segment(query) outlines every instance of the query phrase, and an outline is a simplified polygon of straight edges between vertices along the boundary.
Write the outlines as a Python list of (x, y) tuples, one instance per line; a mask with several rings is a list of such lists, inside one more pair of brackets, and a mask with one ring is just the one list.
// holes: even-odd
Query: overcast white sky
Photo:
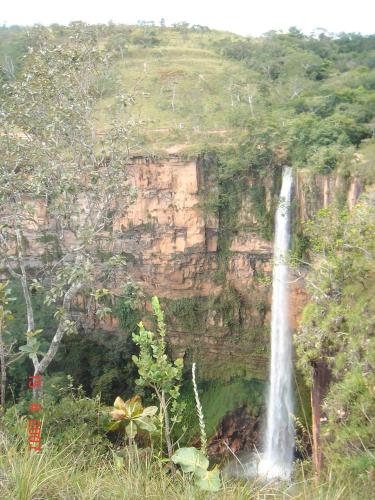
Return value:
[(153, 20), (158, 22), (161, 18), (165, 18), (167, 24), (184, 21), (194, 24), (206, 25), (212, 28), (230, 31), (245, 35), (250, 34), (260, 34), (270, 30), (286, 30), (291, 26), (296, 26), (307, 34), (316, 28), (324, 28), (331, 32), (360, 32), (366, 34), (375, 33), (375, 0), (215, 0), (11, 0), (0, 0), (0, 23), (28, 25), (37, 23), (46, 24), (56, 23), (65, 24), (75, 20), (82, 20), (89, 23), (105, 23), (110, 21), (133, 24), (140, 20)]

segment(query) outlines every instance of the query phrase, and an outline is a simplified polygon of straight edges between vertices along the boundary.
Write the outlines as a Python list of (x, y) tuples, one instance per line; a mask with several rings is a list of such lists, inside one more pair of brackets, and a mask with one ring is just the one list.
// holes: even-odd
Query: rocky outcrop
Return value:
[(217, 246), (217, 221), (213, 217), (207, 222), (197, 207), (199, 202), (198, 193), (198, 175), (195, 161), (182, 161), (177, 158), (172, 158), (166, 161), (150, 163), (139, 159), (129, 168), (130, 182), (137, 189), (138, 195), (134, 203), (129, 206), (118, 223), (116, 229), (120, 229), (121, 233), (115, 244), (114, 251), (127, 255), (132, 264), (131, 269), (132, 278), (140, 282), (145, 292), (173, 299), (217, 293), (218, 289), (212, 279), (212, 273), (218, 268), (215, 257)]
[(297, 173), (295, 180), (295, 194), (297, 202), (297, 207), (296, 214), (301, 221), (306, 221), (318, 210), (322, 208), (326, 208), (336, 199), (340, 197), (347, 202), (350, 211), (357, 201), (362, 191), (361, 185), (358, 179), (354, 177), (344, 179), (337, 171), (325, 176), (317, 174), (313, 174), (307, 170), (302, 170)]
[[(134, 203), (126, 209), (116, 228), (120, 231), (120, 237), (116, 239), (114, 250), (127, 256), (131, 275), (148, 295), (154, 294), (169, 301), (177, 301), (189, 298), (204, 302), (219, 296), (223, 291), (223, 283), (218, 282), (215, 275), (218, 271), (218, 218), (201, 211), (202, 190), (208, 187), (202, 185), (202, 177), (197, 161), (183, 161), (175, 156), (165, 160), (151, 162), (139, 159), (129, 168), (131, 184), (137, 189), (138, 195)], [(192, 331), (176, 318), (169, 321), (169, 334), (174, 353), (182, 356), (192, 351), (214, 373), (215, 367), (229, 364), (246, 366), (254, 376), (263, 378), (266, 373), (267, 350), (264, 334), (264, 320), (269, 314), (265, 309), (268, 302), (269, 287), (256, 287), (256, 275), (271, 274), (272, 244), (262, 238), (255, 232), (242, 231), (231, 241), (226, 269), (226, 283), (236, 291), (241, 302), (237, 320), (240, 325), (241, 334), (247, 332), (245, 340), (240, 338), (239, 325), (235, 329), (225, 318), (225, 311), (213, 304), (202, 315), (199, 329)], [(115, 284), (118, 288), (122, 283), (123, 277), (119, 275)]]
[(208, 451), (210, 455), (223, 457), (232, 453), (237, 454), (243, 451), (253, 451), (260, 449), (261, 427), (261, 423), (262, 419), (258, 416), (252, 416), (246, 406), (242, 406), (232, 412), (228, 412), (221, 421), (214, 436), (209, 440), (208, 447)]

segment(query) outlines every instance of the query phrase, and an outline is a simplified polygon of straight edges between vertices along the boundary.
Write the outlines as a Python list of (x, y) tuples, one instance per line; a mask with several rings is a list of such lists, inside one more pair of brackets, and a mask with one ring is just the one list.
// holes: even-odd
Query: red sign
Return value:
[[(38, 419), (28, 419), (28, 434), (29, 448), (34, 450), (38, 452), (42, 449), (41, 442), (42, 420)], [(34, 376), (29, 376), (28, 385), (29, 389), (42, 388), (42, 375), (36, 375)], [(42, 405), (38, 402), (32, 401), (29, 406), (29, 412), (38, 412), (42, 410)], [(38, 392), (36, 392), (36, 397), (38, 397)]]

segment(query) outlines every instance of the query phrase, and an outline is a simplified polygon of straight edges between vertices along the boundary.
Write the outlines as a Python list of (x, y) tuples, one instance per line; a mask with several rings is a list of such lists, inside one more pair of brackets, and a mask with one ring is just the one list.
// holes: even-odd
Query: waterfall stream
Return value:
[(288, 318), (289, 314), (288, 295), (288, 266), (286, 261), (289, 247), (290, 233), (290, 208), (292, 185), (293, 181), (291, 168), (285, 166), (283, 173), (279, 204), (276, 212), (275, 229), (273, 280), (272, 303), (270, 388), (268, 397), (267, 416), (267, 422), (264, 454), (259, 465), (258, 472), (269, 479), (278, 478), (288, 480), (291, 476), (293, 457), (294, 439), (292, 379), (292, 341)]

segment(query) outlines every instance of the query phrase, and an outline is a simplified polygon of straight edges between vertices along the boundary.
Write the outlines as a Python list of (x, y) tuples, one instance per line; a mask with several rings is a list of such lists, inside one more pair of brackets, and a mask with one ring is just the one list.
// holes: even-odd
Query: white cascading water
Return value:
[(272, 303), (271, 342), (271, 357), (270, 386), (267, 410), (267, 421), (265, 447), (264, 454), (259, 464), (258, 473), (268, 479), (278, 479), (289, 480), (292, 471), (294, 440), (293, 407), (292, 368), (292, 341), (288, 318), (289, 314), (288, 293), (288, 269), (287, 260), (290, 236), (290, 208), (292, 185), (293, 181), (291, 168), (285, 166), (283, 173), (279, 204), (276, 212), (275, 229)]

